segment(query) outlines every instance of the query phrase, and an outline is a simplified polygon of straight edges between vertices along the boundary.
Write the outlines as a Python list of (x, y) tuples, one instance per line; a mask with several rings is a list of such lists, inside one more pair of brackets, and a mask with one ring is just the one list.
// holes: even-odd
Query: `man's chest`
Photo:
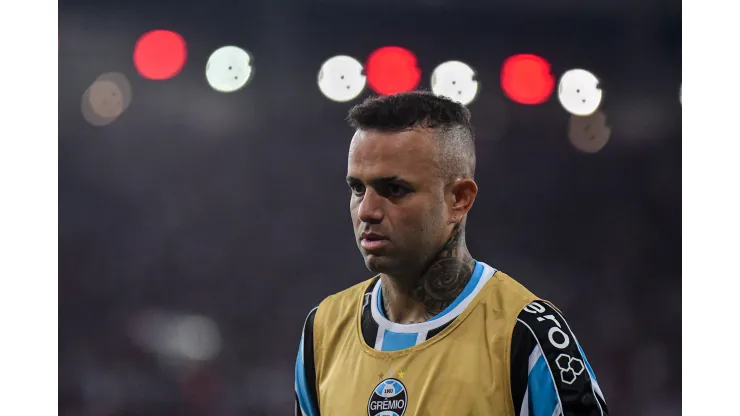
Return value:
[(356, 415), (383, 416), (472, 415), (505, 415), (510, 406), (510, 391), (507, 380), (508, 376), (505, 366), (508, 361), (503, 359), (503, 350), (499, 354), (491, 351), (490, 346), (480, 342), (460, 342), (451, 338), (417, 351), (386, 356), (369, 354), (361, 348), (351, 348), (339, 351), (322, 366), (317, 385), (322, 416)]

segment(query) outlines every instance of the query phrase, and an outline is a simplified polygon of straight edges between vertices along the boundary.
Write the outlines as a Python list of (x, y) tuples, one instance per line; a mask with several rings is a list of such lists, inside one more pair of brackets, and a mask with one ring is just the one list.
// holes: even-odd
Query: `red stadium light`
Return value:
[(408, 50), (401, 47), (388, 46), (380, 48), (371, 53), (367, 60), (365, 67), (365, 71), (369, 87), (378, 94), (387, 95), (414, 90), (419, 85), (421, 78), (421, 71), (417, 65), (417, 60), (414, 54)]
[(187, 50), (185, 41), (180, 35), (172, 31), (162, 30), (155, 30), (142, 35), (135, 46), (133, 59), (135, 67), (142, 77), (153, 80), (165, 80), (173, 77), (179, 73), (185, 64), (187, 57)]
[(550, 72), (550, 63), (543, 58), (535, 55), (527, 54), (521, 54), (510, 57), (504, 62), (501, 74), (501, 82), (504, 93), (511, 99), (516, 102), (521, 104), (532, 105), (540, 104), (548, 100), (553, 92), (555, 83), (555, 79)]

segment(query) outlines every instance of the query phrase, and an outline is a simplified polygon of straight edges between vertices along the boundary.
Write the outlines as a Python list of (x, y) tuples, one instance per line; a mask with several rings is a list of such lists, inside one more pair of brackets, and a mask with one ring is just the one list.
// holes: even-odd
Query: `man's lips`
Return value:
[(381, 248), (385, 246), (390, 242), (386, 239), (367, 239), (363, 238), (360, 243), (361, 243), (361, 247), (367, 251), (373, 251)]
[(389, 243), (388, 238), (380, 234), (371, 232), (366, 232), (361, 235), (360, 246), (367, 251), (371, 251), (376, 250), (383, 247)]

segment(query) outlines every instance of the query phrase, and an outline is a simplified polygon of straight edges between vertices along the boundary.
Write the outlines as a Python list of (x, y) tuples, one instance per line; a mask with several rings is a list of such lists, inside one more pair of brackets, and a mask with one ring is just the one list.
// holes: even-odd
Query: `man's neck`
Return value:
[(406, 324), (424, 322), (440, 313), (460, 295), (473, 273), (475, 263), (465, 244), (464, 235), (464, 228), (462, 224), (458, 224), (445, 245), (426, 270), (420, 277), (410, 282), (384, 275), (382, 287), (383, 303), (386, 314), (391, 321)]

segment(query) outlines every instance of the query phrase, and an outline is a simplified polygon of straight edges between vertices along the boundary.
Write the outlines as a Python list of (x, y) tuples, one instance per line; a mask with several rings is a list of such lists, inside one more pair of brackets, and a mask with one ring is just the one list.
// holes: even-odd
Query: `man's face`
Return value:
[(445, 200), (445, 191), (435, 156), (436, 150), (434, 132), (425, 130), (416, 130), (394, 133), (358, 130), (351, 143), (349, 152), (347, 181), (351, 191), (350, 207), (356, 240), (369, 270), (377, 273), (396, 274), (417, 274), (440, 250), (449, 234), (448, 219), (449, 215)]

